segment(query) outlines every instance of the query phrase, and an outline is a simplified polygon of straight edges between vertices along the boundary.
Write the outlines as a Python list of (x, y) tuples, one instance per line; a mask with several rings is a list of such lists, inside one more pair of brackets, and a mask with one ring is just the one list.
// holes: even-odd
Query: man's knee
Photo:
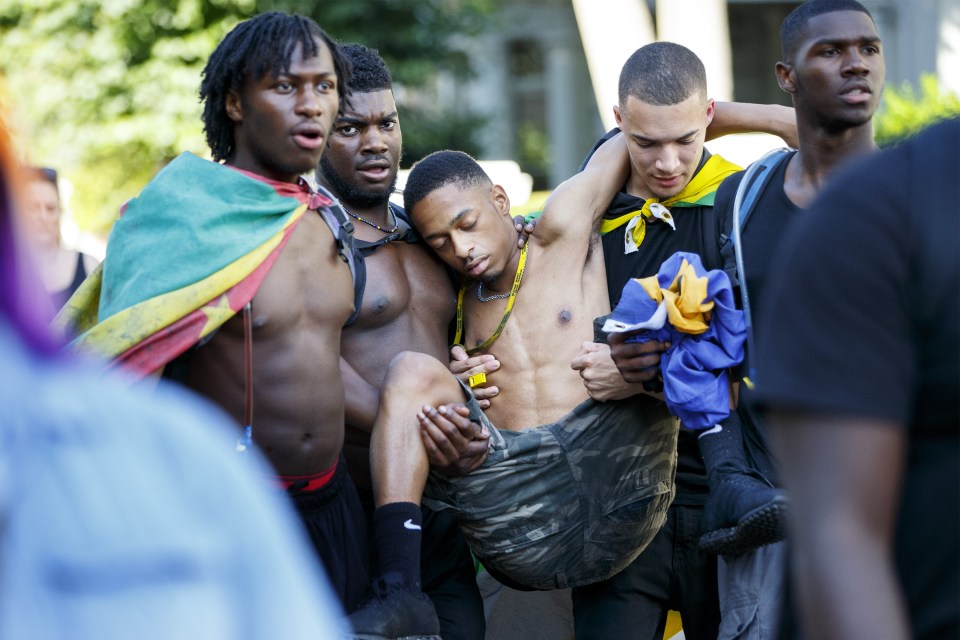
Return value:
[(388, 366), (384, 381), (384, 391), (403, 397), (416, 398), (422, 402), (434, 402), (432, 395), (438, 390), (448, 387), (454, 380), (452, 375), (444, 364), (432, 356), (417, 352), (403, 351), (393, 357)]

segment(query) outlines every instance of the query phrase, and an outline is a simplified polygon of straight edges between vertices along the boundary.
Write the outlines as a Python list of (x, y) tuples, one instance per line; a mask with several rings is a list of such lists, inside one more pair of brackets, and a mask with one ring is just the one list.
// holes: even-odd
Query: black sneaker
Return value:
[(711, 491), (704, 508), (702, 523), (705, 533), (700, 537), (699, 547), (706, 552), (727, 556), (739, 556), (760, 547), (781, 541), (785, 536), (785, 517), (789, 501), (782, 492), (763, 481), (746, 474), (728, 474), (718, 485), (711, 485)]
[(373, 585), (373, 596), (367, 600), (354, 612), (347, 617), (351, 630), (346, 637), (352, 640), (441, 640), (439, 623), (434, 606), (429, 598), (416, 586), (411, 587), (405, 584), (402, 577), (389, 574), (377, 579)]

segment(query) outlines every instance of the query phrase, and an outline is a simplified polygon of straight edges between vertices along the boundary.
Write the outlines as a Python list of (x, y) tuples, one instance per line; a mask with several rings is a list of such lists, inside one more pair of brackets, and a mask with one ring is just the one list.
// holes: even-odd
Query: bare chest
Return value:
[(365, 258), (366, 278), (360, 315), (355, 325), (358, 329), (365, 330), (380, 328), (402, 320), (443, 333), (453, 317), (455, 307), (453, 287), (443, 267), (422, 245), (403, 242), (393, 242), (376, 250)]
[(297, 225), (254, 297), (254, 329), (265, 337), (271, 334), (284, 332), (293, 327), (300, 325), (334, 328), (338, 331), (353, 312), (353, 282), (349, 267), (341, 258), (332, 233), (324, 221), (316, 213), (308, 212)]
[(555, 359), (559, 353), (579, 349), (579, 343), (592, 338), (594, 318), (607, 313), (609, 309), (601, 256), (579, 263), (556, 256), (555, 252), (532, 256), (528, 262), (508, 316), (509, 298), (481, 301), (475, 284), (464, 293), (464, 344), (473, 349), (494, 340), (484, 351), (504, 353), (499, 359), (512, 359), (511, 353), (527, 353), (542, 363)]

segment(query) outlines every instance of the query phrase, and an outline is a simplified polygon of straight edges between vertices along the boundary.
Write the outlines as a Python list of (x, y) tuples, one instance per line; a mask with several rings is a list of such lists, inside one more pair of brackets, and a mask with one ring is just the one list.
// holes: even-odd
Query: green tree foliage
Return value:
[(941, 89), (934, 74), (926, 74), (920, 77), (919, 94), (910, 83), (905, 82), (898, 88), (888, 87), (885, 91), (881, 109), (874, 119), (875, 138), (878, 145), (885, 146), (900, 140), (937, 121), (949, 117), (960, 116), (960, 95)]
[[(81, 228), (103, 234), (112, 223), (119, 205), (135, 194), (156, 171), (184, 149), (206, 155), (198, 98), (200, 72), (216, 44), (240, 21), (261, 12), (275, 10), (309, 14), (336, 39), (376, 47), (389, 63), (398, 84), (413, 89), (429, 81), (441, 69), (461, 75), (470, 73), (469, 61), (454, 47), (455, 35), (477, 33), (491, 12), (491, 0), (183, 0), (0, 0), (0, 74), (4, 79), (7, 99), (29, 162), (54, 166), (75, 185), (70, 205)], [(437, 146), (476, 147), (470, 133), (476, 129), (472, 115), (449, 118), (451, 125), (444, 128), (455, 140), (437, 139)], [(449, 114), (435, 113), (428, 115), (403, 112), (404, 133), (408, 141), (419, 137), (417, 122), (431, 141), (438, 138), (435, 123)], [(419, 156), (407, 153), (408, 162)]]

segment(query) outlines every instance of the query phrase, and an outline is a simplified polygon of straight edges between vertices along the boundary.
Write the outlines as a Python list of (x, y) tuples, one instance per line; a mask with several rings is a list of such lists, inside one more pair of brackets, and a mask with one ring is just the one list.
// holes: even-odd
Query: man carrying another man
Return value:
[[(392, 513), (377, 523), (394, 547), (380, 550), (382, 597), (350, 618), (357, 632), (389, 634), (376, 625), (404, 602), (415, 588), (419, 566), (411, 560), (420, 544), (419, 532), (403, 527), (417, 515), (422, 493), (428, 505), (455, 510), (471, 547), (490, 572), (507, 583), (544, 590), (596, 581), (615, 573), (642, 549), (662, 523), (672, 495), (677, 423), (660, 401), (623, 384), (625, 400), (601, 403), (591, 399), (572, 363), (583, 343), (593, 338), (593, 319), (609, 311), (597, 238), (591, 231), (610, 198), (626, 177), (627, 159), (623, 139), (611, 140), (588, 170), (561, 185), (550, 199), (536, 233), (523, 249), (518, 248), (507, 196), (468, 155), (441, 151), (416, 164), (405, 187), (405, 205), (419, 233), (448, 265), (470, 278), (459, 293), (458, 335), (470, 352), (496, 353), (500, 394), (483, 416), (475, 400), (441, 360), (408, 352), (394, 359), (387, 374), (371, 444), (377, 511)], [(450, 440), (474, 438), (467, 416), (483, 423), (490, 432), (490, 454), (476, 459), (474, 471), (460, 477), (430, 470), (422, 429), (454, 460), (460, 455)]]
[[(739, 220), (749, 220), (739, 239), (743, 272), (737, 273), (742, 300), (747, 298), (755, 327), (765, 294), (765, 276), (781, 239), (838, 165), (874, 149), (871, 120), (882, 90), (884, 70), (879, 37), (869, 13), (855, 0), (813, 0), (800, 6), (785, 19), (781, 31), (783, 61), (776, 65), (781, 88), (794, 96), (800, 151), (781, 154), (763, 162), (771, 167), (749, 209), (739, 211)], [(772, 519), (786, 505), (775, 486), (778, 474), (766, 447), (762, 423), (749, 402), (752, 393), (748, 385), (740, 385), (740, 401), (736, 413), (699, 439), (710, 476), (711, 497), (704, 514), (706, 538), (711, 549), (721, 554), (719, 561), (720, 638), (764, 638), (776, 633), (782, 600), (785, 571), (784, 544), (760, 546), (777, 540), (768, 536), (783, 533), (781, 521)], [(715, 252), (733, 236), (735, 194), (745, 174), (738, 173), (725, 180), (716, 193), (715, 208), (721, 238), (711, 251)], [(647, 374), (644, 363), (633, 362), (633, 346), (616, 338), (612, 355), (628, 381)], [(722, 246), (724, 267), (729, 269), (733, 250)], [(765, 509), (771, 511), (766, 522), (756, 516)], [(753, 517), (756, 529), (743, 525)]]
[[(447, 270), (412, 230), (404, 210), (388, 200), (394, 191), (402, 150), (402, 131), (388, 68), (375, 50), (356, 44), (339, 44), (339, 49), (352, 66), (350, 99), (336, 118), (317, 172), (318, 181), (331, 192), (354, 221), (358, 260), (358, 315), (355, 322), (344, 328), (341, 339), (341, 367), (344, 381), (346, 420), (344, 455), (369, 522), (373, 522), (373, 494), (369, 463), (369, 436), (379, 403), (379, 395), (390, 360), (402, 350), (418, 351), (444, 361), (448, 356), (448, 332), (455, 310), (455, 289)], [(476, 582), (474, 564), (455, 519), (449, 512), (435, 512), (424, 506), (422, 519), (414, 522), (423, 527), (422, 573), (423, 589), (436, 607), (444, 640), (483, 639), (485, 626), (483, 608)]]
[[(712, 208), (717, 188), (724, 178), (740, 168), (703, 148), (708, 126), (712, 135), (759, 129), (793, 140), (794, 130), (792, 109), (777, 106), (716, 104), (708, 97), (705, 67), (693, 52), (677, 43), (657, 42), (638, 49), (628, 60), (621, 71), (616, 119), (629, 145), (631, 172), (609, 203), (600, 225), (611, 305), (615, 306), (627, 281), (655, 275), (665, 260), (679, 250), (699, 254), (706, 268), (722, 269), (718, 238), (719, 230)], [(699, 548), (703, 507), (708, 495), (707, 479), (697, 432), (681, 428), (678, 443), (677, 493), (664, 526), (650, 545), (627, 569), (607, 580), (572, 590), (577, 639), (612, 638), (628, 627), (634, 637), (652, 640), (662, 638), (668, 610), (679, 610), (688, 640), (715, 640), (719, 623), (716, 559)], [(622, 381), (621, 373), (610, 366), (607, 345), (593, 345), (594, 354), (584, 357), (581, 375), (595, 398)], [(652, 343), (626, 343), (630, 359), (618, 364), (635, 370), (629, 381), (649, 384), (659, 375), (660, 353)], [(628, 334), (612, 334), (611, 345), (623, 345)], [(755, 496), (762, 503), (777, 497), (773, 490)], [(723, 115), (722, 127), (710, 126)], [(604, 139), (617, 135), (614, 129)]]

